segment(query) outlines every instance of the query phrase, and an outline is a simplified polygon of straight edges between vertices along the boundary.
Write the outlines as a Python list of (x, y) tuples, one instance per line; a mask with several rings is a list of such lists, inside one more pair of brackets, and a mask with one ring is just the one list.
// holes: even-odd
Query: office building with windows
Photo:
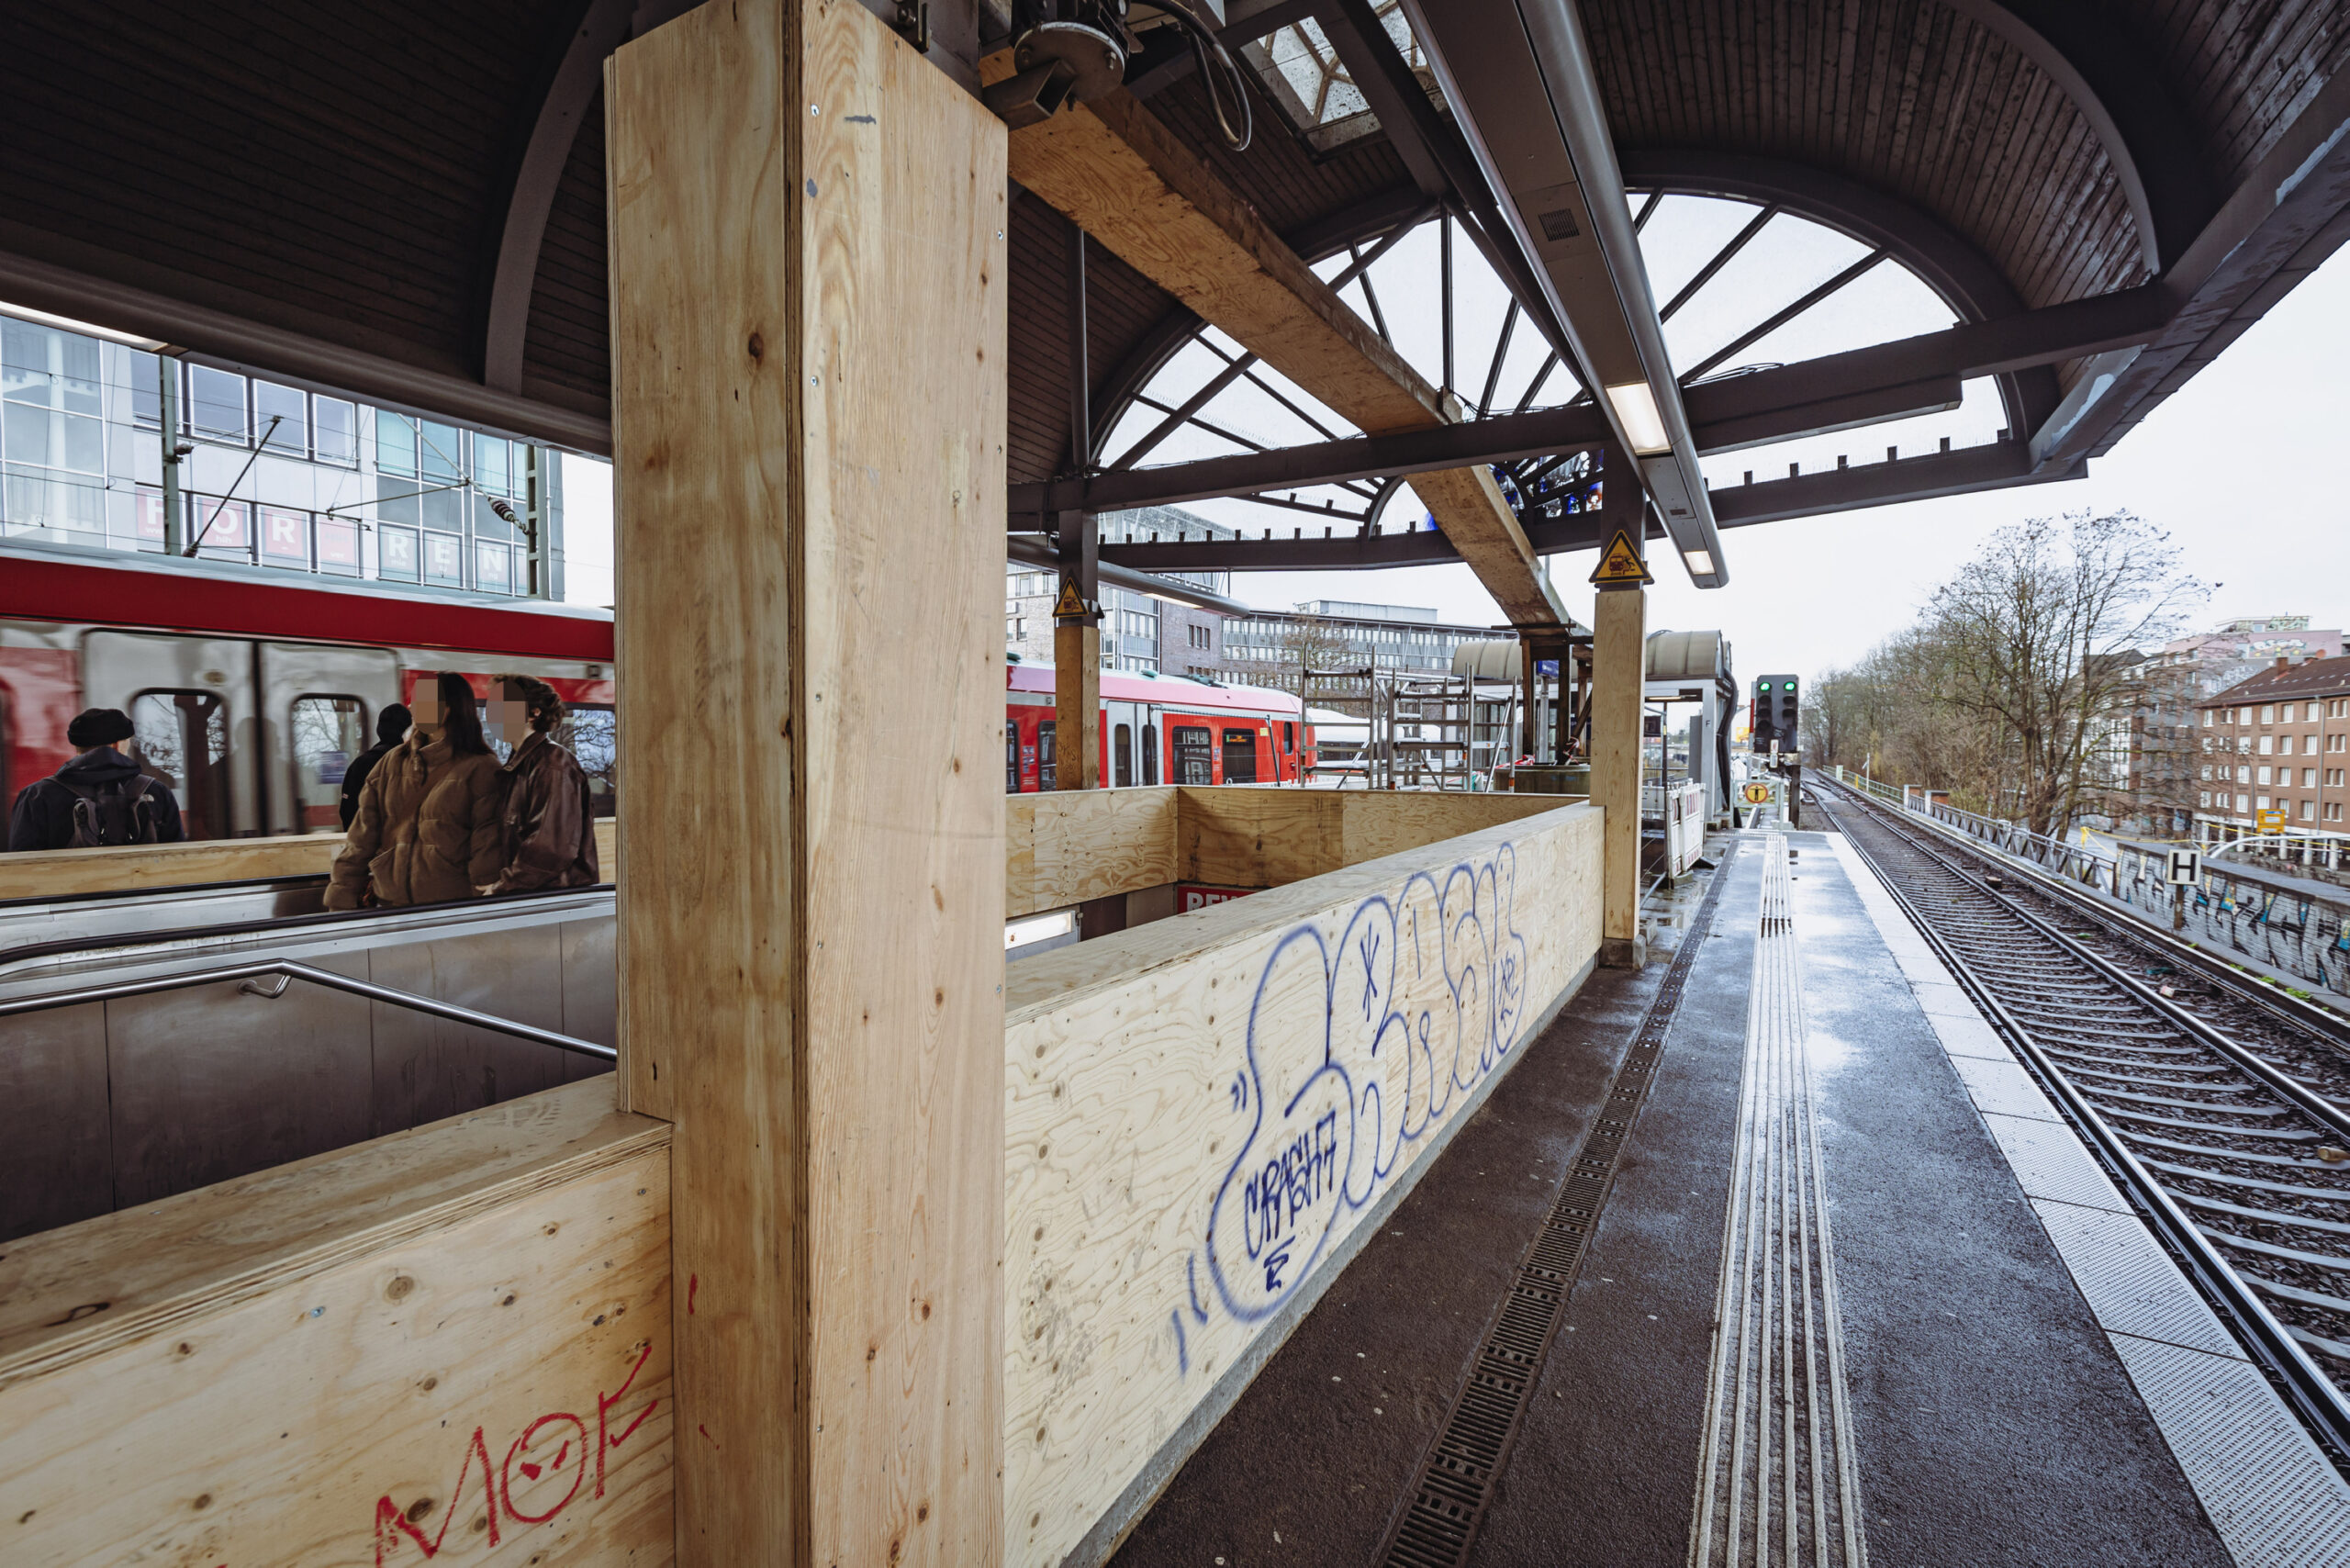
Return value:
[(1453, 652), (1461, 643), (1512, 638), (1510, 631), (1446, 623), (1435, 609), (1317, 599), (1299, 604), (1292, 612), (1267, 611), (1225, 622), (1225, 680), (1297, 690), (1302, 669), (1316, 672), (1310, 700), (1343, 711), (1367, 713), (1371, 669), (1404, 677), (1438, 677), (1450, 672)]
[[(1101, 596), (1102, 613), (1100, 667), (1106, 670), (1226, 678), (1219, 661), (1224, 617), (1213, 612), (1104, 584)], [(1058, 577), (1047, 569), (1018, 562), (1008, 564), (1005, 631), (1007, 651), (1030, 663), (1053, 664), (1053, 617)], [(1097, 523), (1103, 543), (1173, 539), (1181, 532), (1228, 540), (1234, 531), (1180, 509), (1157, 507), (1102, 515)], [(1228, 593), (1230, 574), (1170, 572), (1158, 575), (1220, 593)]]
[(450, 591), (560, 599), (562, 486), (553, 449), (154, 353), (0, 308), (0, 537), (124, 550), (164, 552)]

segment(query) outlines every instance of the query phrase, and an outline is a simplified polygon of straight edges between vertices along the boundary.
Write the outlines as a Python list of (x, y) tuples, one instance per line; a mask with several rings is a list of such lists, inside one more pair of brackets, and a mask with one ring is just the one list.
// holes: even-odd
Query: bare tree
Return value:
[(1357, 678), (1305, 680), (1304, 675), (1359, 670), (1369, 660), (1358, 652), (1337, 627), (1311, 619), (1292, 620), (1283, 633), (1280, 645), (1283, 655), (1281, 685), (1299, 691), (1302, 701), (1363, 718), (1369, 716), (1368, 681)]
[(1942, 655), (1932, 690), (1936, 707), (1987, 723), (2000, 742), (1992, 800), (2042, 832), (2061, 832), (2104, 781), (2092, 773), (2093, 749), (2128, 709), (2140, 648), (2158, 646), (2176, 633), (2186, 607), (2202, 598), (2201, 585), (2180, 572), (2178, 554), (2163, 532), (2127, 512), (2081, 514), (2030, 521), (2000, 530), (1930, 601), (1922, 631)]

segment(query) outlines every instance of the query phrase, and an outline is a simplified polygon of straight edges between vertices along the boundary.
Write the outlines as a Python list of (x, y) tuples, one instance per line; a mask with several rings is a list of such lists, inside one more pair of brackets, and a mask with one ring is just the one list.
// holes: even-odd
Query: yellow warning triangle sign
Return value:
[(1620, 529), (1615, 532), (1589, 580), (1593, 584), (1602, 586), (1627, 586), (1652, 583), (1653, 579), (1626, 532)]
[(1088, 613), (1087, 607), (1080, 596), (1074, 580), (1064, 581), (1061, 592), (1053, 612), (1056, 618), (1081, 617)]

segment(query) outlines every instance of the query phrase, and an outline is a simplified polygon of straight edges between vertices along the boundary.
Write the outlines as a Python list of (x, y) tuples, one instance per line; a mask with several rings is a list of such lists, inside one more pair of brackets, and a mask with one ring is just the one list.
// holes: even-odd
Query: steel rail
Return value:
[(1930, 846), (1892, 823), (1880, 823), (1913, 848), (2031, 927), (2038, 935), (2131, 998), (2215, 1051), (2311, 1118), (2350, 1140), (2350, 1112), (2287, 1075), (2215, 1027), (2059, 931)]
[(1893, 874), (1860, 839), (1848, 834), (1846, 839), (1990, 1021), (2025, 1058), (2076, 1126), (2085, 1133), (2121, 1187), (2165, 1244), (2184, 1261), (2202, 1292), (2234, 1319), (2240, 1338), (2275, 1379), (2306, 1424), (2332, 1448), (2338, 1462), (2350, 1453), (2350, 1404), (2195, 1222), (2153, 1176), (2086, 1095), (2048, 1056), (2033, 1036), (1897, 882)]
[[(616, 1048), (429, 998), (423, 997), (281, 958), (100, 984), (0, 1002), (0, 1018), (232, 980), (280, 976), (286, 981), (296, 980), (610, 1062), (617, 1062)], [(276, 991), (251, 990), (251, 993), (273, 1000), (284, 993), (283, 982)]]
[[(1926, 828), (1938, 838), (1968, 854), (1998, 857), (2003, 868), (2020, 872), (2078, 914), (2094, 921), (2118, 938), (2147, 945), (2185, 964), (2239, 1000), (2322, 1035), (2333, 1047), (2350, 1053), (2350, 1017), (2333, 1006), (2293, 995), (2279, 989), (2263, 990), (2245, 981), (2245, 971), (2234, 967), (2222, 952), (2196, 943), (2156, 923), (2135, 906), (2088, 895), (2095, 890), (2040, 862), (1964, 829), (1933, 813), (1901, 810), (1892, 800), (1855, 787), (1854, 782), (1821, 771), (1806, 779), (1806, 787), (1823, 782), (1896, 815), (1894, 820)], [(2266, 885), (2245, 877), (2255, 886)]]

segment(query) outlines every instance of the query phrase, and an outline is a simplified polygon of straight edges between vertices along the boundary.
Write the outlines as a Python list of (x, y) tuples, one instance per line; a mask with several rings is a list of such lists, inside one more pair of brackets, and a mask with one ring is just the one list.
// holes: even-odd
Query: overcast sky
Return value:
[[(2193, 574), (2216, 586), (2199, 622), (2252, 615), (2308, 614), (2318, 627), (2341, 627), (2350, 610), (2350, 510), (2342, 495), (2340, 454), (2350, 433), (2350, 252), (2331, 260), (2077, 481), (1867, 510), (1726, 532), (1727, 588), (1699, 592), (1659, 541), (1650, 629), (1719, 629), (1729, 637), (1740, 678), (1777, 671), (1810, 677), (1852, 660), (1910, 621), (1928, 596), (2001, 524), (2079, 509), (2130, 509), (2170, 532)], [(1686, 364), (1841, 268), (1861, 251), (1842, 236), (1783, 215), (1668, 323), (1668, 347)], [(1882, 266), (1856, 286), (1736, 357), (1737, 364), (1790, 361), (1947, 326), (1953, 318), (1911, 276)], [(1457, 623), (1493, 624), (1498, 610), (1464, 565), (1372, 572), (1279, 573), (1236, 576), (1234, 597), (1272, 609), (1328, 598), (1429, 607)], [(1716, 487), (1739, 484), (1743, 469), (1783, 474), (1789, 460), (1824, 468), (1848, 449), (1855, 464), (1879, 459), (1889, 442), (1915, 454), (1948, 434), (1958, 446), (1995, 439), (2003, 417), (1987, 384), (1970, 384), (1964, 407), (1947, 414), (1706, 461)], [(1431, 228), (1398, 245), (1371, 274), (1397, 347), (1435, 381), (1442, 360), (1436, 240)], [(1662, 204), (1642, 236), (1656, 298), (1667, 300), (1754, 210), (1741, 204), (1675, 197)], [(568, 599), (609, 603), (611, 581), (609, 467), (574, 457), (565, 465)], [(1482, 391), (1506, 301), (1466, 245), (1458, 248), (1457, 382), (1472, 398)], [(1270, 445), (1320, 439), (1311, 429), (1244, 382), (1207, 409), (1220, 422)], [(1495, 404), (1515, 405), (1543, 355), (1530, 331), (1517, 331), (1503, 362)], [(1153, 396), (1178, 402), (1222, 365), (1193, 346), (1153, 383)], [(1561, 599), (1587, 623), (1593, 552), (1551, 558)], [(1211, 500), (1192, 509), (1248, 530), (1296, 521), (1296, 513)], [(1232, 443), (1187, 430), (1147, 454), (1148, 465), (1237, 451)], [(1159, 416), (1138, 409), (1105, 446), (1113, 459)], [(1406, 491), (1386, 514), (1391, 530), (1422, 510)], [(1311, 412), (1343, 425), (1278, 376), (1270, 377)], [(1573, 387), (1554, 376), (1536, 406), (1561, 401)], [(1368, 314), (1360, 287), (1347, 297)]]

